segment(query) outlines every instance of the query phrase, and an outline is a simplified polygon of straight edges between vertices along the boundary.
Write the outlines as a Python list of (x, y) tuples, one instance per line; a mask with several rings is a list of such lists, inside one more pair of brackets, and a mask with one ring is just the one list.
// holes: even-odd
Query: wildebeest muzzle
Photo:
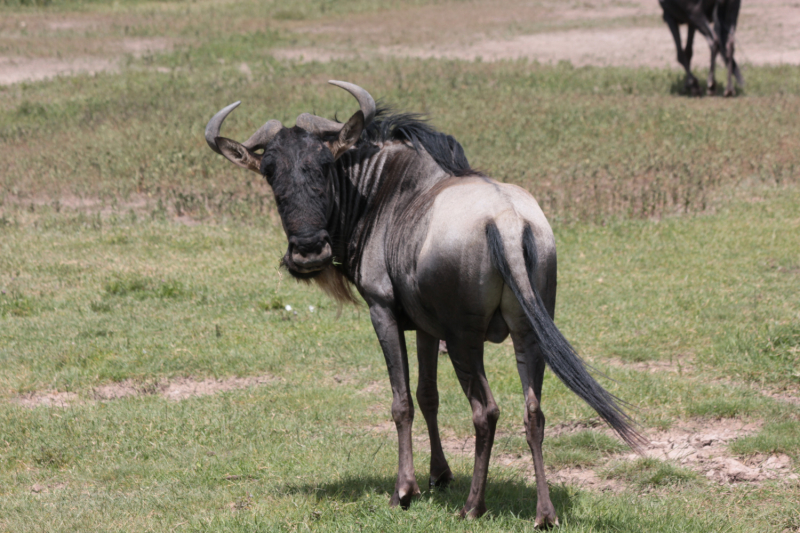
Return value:
[(294, 235), (289, 237), (289, 246), (286, 254), (283, 261), (292, 273), (307, 274), (315, 273), (320, 271), (330, 264), (333, 258), (330, 237), (327, 231), (321, 230), (312, 235), (308, 235), (302, 237)]

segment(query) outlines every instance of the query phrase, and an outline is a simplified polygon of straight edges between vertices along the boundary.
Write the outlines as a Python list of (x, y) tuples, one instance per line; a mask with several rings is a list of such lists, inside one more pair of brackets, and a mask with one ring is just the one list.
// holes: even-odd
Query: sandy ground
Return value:
[[(342, 27), (324, 23), (295, 28), (298, 33), (331, 34), (346, 33), (354, 44), (350, 46), (302, 47), (275, 51), (276, 57), (305, 61), (322, 61), (357, 56), (368, 57), (373, 55), (494, 61), (525, 58), (545, 63), (568, 61), (577, 66), (641, 66), (678, 68), (673, 40), (665, 24), (660, 20), (661, 12), (656, 0), (623, 3), (585, 2), (579, 10), (570, 2), (537, 10), (517, 9), (515, 5), (498, 3), (466, 4), (454, 13), (441, 7), (417, 10), (416, 23), (406, 43), (385, 45), (376, 43), (375, 34), (383, 35), (380, 41), (396, 40), (397, 27), (406, 22), (405, 15), (393, 20), (393, 27), (374, 16), (354, 18)], [(745, 2), (739, 17), (736, 58), (743, 64), (800, 64), (800, 3), (794, 0), (762, 0)], [(708, 63), (707, 48), (700, 37), (695, 43), (695, 64), (704, 65)], [(502, 37), (493, 36), (504, 26), (507, 34), (516, 30), (521, 34)], [(481, 21), (488, 31), (482, 32), (474, 21)], [(493, 6), (495, 15), (490, 15), (484, 10)], [(562, 26), (555, 30), (547, 29), (553, 26)], [(410, 39), (420, 44), (407, 44)]]
[[(265, 18), (262, 22), (296, 34), (301, 45), (272, 51), (276, 58), (294, 61), (329, 61), (334, 59), (385, 57), (439, 58), (492, 61), (523, 58), (544, 63), (570, 62), (576, 66), (641, 66), (678, 68), (672, 37), (662, 21), (657, 0), (586, 0), (579, 2), (564, 0), (483, 0), (474, 2), (425, 6), (312, 21), (276, 21)], [(0, 86), (78, 73), (117, 72), (125, 55), (137, 56), (170, 49), (174, 43), (165, 38), (118, 38), (102, 29), (125, 24), (124, 20), (76, 15), (53, 17), (14, 16), (0, 23), (0, 50), (23, 50), (23, 54), (0, 53)], [(800, 3), (796, 0), (746, 0), (741, 11), (737, 33), (737, 58), (740, 64), (800, 64)], [(702, 38), (697, 38), (694, 65), (705, 66), (708, 62), (708, 52)], [(53, 50), (60, 38), (69, 43), (64, 50)], [(38, 32), (49, 39), (30, 39), (30, 32)]]

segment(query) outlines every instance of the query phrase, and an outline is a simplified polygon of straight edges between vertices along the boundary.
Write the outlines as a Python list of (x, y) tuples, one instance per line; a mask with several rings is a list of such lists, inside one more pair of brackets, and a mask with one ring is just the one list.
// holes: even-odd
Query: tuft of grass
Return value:
[(721, 339), (715, 350), (714, 356), (715, 364), (729, 366), (734, 373), (742, 378), (754, 381), (767, 381), (777, 383), (800, 383), (800, 324), (784, 324), (763, 326), (754, 331), (737, 330), (733, 335)]
[(0, 295), (0, 317), (12, 316), (13, 317), (29, 317), (35, 314), (37, 310), (37, 306), (35, 300), (16, 291), (11, 294), (4, 294)]
[[(165, 299), (172, 299), (184, 297), (190, 295), (191, 291), (180, 281), (176, 280), (154, 280), (150, 278), (136, 275), (128, 275), (124, 276), (120, 276), (108, 281), (103, 285), (107, 295), (123, 297), (130, 296), (140, 300), (151, 297)], [(103, 309), (98, 306), (97, 309)]]
[(570, 434), (561, 435), (555, 438), (545, 438), (544, 449), (545, 460), (547, 465), (556, 468), (568, 466), (589, 466), (597, 463), (607, 456), (626, 451), (628, 447), (619, 440), (595, 431), (586, 430)]
[(766, 424), (758, 434), (741, 438), (730, 444), (730, 448), (733, 453), (744, 456), (759, 453), (784, 453), (800, 459), (800, 421), (796, 420), (779, 421)]
[(697, 474), (693, 471), (670, 464), (654, 458), (641, 458), (633, 461), (620, 462), (603, 471), (601, 475), (606, 479), (619, 479), (642, 487), (649, 486), (657, 487), (671, 485), (683, 485), (695, 482), (698, 478)]

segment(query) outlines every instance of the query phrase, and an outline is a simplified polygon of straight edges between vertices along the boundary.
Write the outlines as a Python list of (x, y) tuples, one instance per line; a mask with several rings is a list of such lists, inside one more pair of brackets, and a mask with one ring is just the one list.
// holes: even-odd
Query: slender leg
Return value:
[(473, 422), (476, 432), (474, 469), (470, 492), (464, 507), (460, 513), (461, 517), (477, 518), (486, 513), (485, 492), (489, 462), (495, 434), (496, 426), (500, 411), (492, 395), (485, 373), (483, 362), (483, 335), (472, 338), (448, 338), (447, 343), (453, 364), (473, 411)]
[(715, 68), (716, 66), (716, 58), (719, 51), (719, 47), (717, 46), (710, 45), (710, 61), (709, 72), (707, 82), (707, 88), (706, 93), (708, 96), (712, 96), (716, 94)]
[(411, 432), (414, 414), (409, 382), (408, 361), (404, 335), (397, 323), (394, 313), (387, 307), (372, 304), (370, 311), (372, 322), (382, 348), (388, 369), (393, 394), (392, 417), (396, 424), (398, 435), (398, 454), (399, 458), (398, 475), (395, 490), (390, 501), (391, 506), (398, 506), (407, 509), (413, 496), (420, 493), (414, 471), (412, 448), (412, 436)]
[(692, 73), (690, 68), (691, 52), (691, 48), (687, 41), (687, 49), (689, 53), (688, 57), (681, 44), (681, 40), (678, 23), (671, 15), (664, 13), (663, 19), (667, 24), (672, 34), (676, 45), (678, 62), (684, 67), (686, 74), (685, 88), (693, 95), (699, 95), (699, 83)]
[(427, 424), (431, 447), (430, 487), (446, 487), (453, 478), (453, 475), (446, 460), (441, 443), (437, 420), (439, 401), (437, 382), (437, 375), (439, 340), (422, 331), (417, 331), (417, 349), (419, 365), (419, 380), (416, 395), (418, 404)]
[(715, 77), (716, 56), (720, 51), (720, 42), (718, 34), (712, 28), (702, 12), (694, 12), (690, 17), (690, 28), (694, 27), (706, 38), (710, 51), (710, 59), (709, 76), (707, 82), (707, 95), (714, 95), (716, 90)]
[(735, 38), (735, 32), (740, 4), (739, 0), (730, 0), (718, 3), (715, 19), (715, 27), (720, 39), (721, 51), (725, 60), (727, 71), (727, 81), (724, 96), (731, 96), (735, 95), (734, 76), (739, 84), (743, 86), (743, 80), (737, 64), (734, 58)]
[(518, 370), (522, 384), (526, 408), (524, 418), (524, 422), (526, 433), (526, 439), (532, 452), (537, 490), (537, 512), (535, 522), (536, 527), (548, 528), (559, 524), (555, 509), (550, 499), (549, 490), (545, 475), (542, 447), (544, 435), (545, 417), (540, 407), (542, 386), (545, 367), (545, 362), (543, 357), (532, 333), (522, 334), (511, 332), (516, 354)]

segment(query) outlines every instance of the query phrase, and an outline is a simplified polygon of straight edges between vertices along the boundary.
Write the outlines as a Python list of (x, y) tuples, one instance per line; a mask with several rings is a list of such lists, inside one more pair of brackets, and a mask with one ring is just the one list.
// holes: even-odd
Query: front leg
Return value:
[(399, 505), (405, 509), (409, 507), (412, 497), (420, 493), (414, 471), (412, 447), (412, 426), (414, 411), (409, 384), (409, 375), (407, 353), (404, 334), (398, 325), (395, 313), (387, 306), (376, 304), (370, 306), (370, 316), (385, 357), (390, 379), (393, 396), (391, 413), (396, 425), (398, 436), (398, 453), (399, 457), (398, 474), (395, 490), (390, 501), (392, 507)]

